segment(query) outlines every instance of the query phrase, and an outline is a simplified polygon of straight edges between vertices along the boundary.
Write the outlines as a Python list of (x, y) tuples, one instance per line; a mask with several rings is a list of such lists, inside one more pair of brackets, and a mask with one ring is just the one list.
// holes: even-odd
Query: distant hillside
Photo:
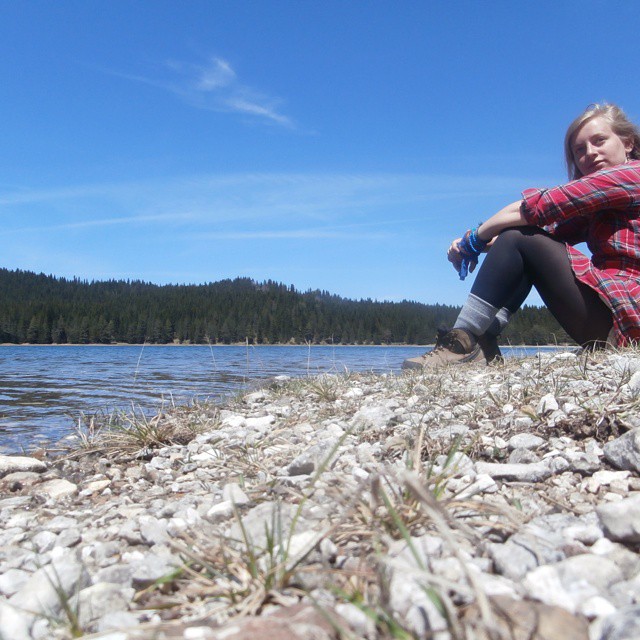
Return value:
[[(396, 343), (417, 344), (432, 343), (438, 326), (452, 324), (460, 308), (446, 305), (427, 305), (406, 301), (397, 303), (347, 299), (322, 291), (299, 292), (294, 287), (270, 281), (260, 283), (244, 278), (199, 285), (156, 285), (139, 281), (88, 281), (61, 278), (18, 270), (0, 269), (0, 342), (49, 344), (54, 343), (201, 343), (226, 344), (249, 341), (256, 344), (297, 343), (372, 344)], [(541, 344), (567, 341), (567, 337), (546, 309), (526, 306), (515, 318), (504, 338), (514, 344)]]

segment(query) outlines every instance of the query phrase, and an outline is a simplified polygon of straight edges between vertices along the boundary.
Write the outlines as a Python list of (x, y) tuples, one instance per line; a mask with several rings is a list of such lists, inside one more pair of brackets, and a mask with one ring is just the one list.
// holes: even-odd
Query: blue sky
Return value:
[(620, 104), (634, 120), (640, 120), (636, 47), (640, 3), (630, 1), (362, 1), (244, 0), (33, 1), (0, 0), (0, 216), (1, 266), (87, 279), (140, 279), (157, 283), (201, 283), (240, 276), (282, 282), (300, 289), (322, 289), (348, 297), (461, 304), (473, 281), (460, 282), (445, 256), (450, 240), (516, 198), (525, 187), (550, 186), (565, 180), (561, 141), (568, 123), (591, 102), (606, 100)]

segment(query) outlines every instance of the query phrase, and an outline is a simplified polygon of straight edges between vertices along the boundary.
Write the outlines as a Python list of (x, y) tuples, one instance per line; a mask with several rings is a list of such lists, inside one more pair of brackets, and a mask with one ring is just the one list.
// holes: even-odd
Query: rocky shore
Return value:
[(516, 359), (488, 367), (477, 365), (397, 375), (344, 374), (296, 380), (278, 379), (223, 406), (186, 406), (148, 420), (132, 417), (116, 425), (90, 424), (63, 456), (0, 457), (0, 638), (4, 640), (94, 638), (105, 640), (203, 640), (385, 638), (576, 640), (630, 640), (640, 636), (640, 354), (634, 350), (594, 355), (558, 354)]

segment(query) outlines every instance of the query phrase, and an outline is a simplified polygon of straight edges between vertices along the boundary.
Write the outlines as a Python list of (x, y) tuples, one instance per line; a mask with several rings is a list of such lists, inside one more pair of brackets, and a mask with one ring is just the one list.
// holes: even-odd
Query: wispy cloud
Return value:
[(147, 75), (137, 75), (110, 71), (112, 74), (159, 88), (170, 92), (189, 104), (197, 108), (226, 113), (234, 113), (250, 117), (266, 123), (293, 129), (296, 125), (293, 119), (282, 111), (283, 100), (267, 94), (241, 81), (229, 61), (212, 55), (206, 62), (200, 64), (177, 61), (167, 61), (156, 77)]
[(147, 225), (157, 223), (165, 223), (188, 222), (193, 220), (193, 216), (189, 214), (183, 214), (179, 216), (175, 214), (161, 214), (159, 215), (146, 215), (91, 219), (81, 220), (79, 221), (37, 226), (8, 228), (0, 229), (0, 235), (10, 233), (24, 233), (66, 231), (95, 227), (93, 228), (121, 226)]
[[(382, 234), (412, 233), (418, 225), (430, 224), (446, 229), (469, 215), (481, 215), (496, 202), (518, 193), (520, 185), (531, 181), (497, 176), (394, 174), (344, 174), (246, 173), (206, 175), (115, 183), (60, 186), (56, 188), (0, 190), (0, 217), (3, 223), (0, 234), (108, 228), (141, 229), (152, 235), (170, 231), (174, 238), (195, 239), (331, 239), (353, 237), (379, 238)], [(223, 81), (211, 76), (206, 82), (216, 83)]]

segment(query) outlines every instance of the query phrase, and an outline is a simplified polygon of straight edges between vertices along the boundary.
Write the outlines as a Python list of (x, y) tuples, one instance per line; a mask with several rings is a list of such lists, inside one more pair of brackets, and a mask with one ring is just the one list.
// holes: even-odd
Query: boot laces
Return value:
[(437, 329), (437, 335), (435, 344), (433, 349), (429, 355), (438, 351), (442, 351), (446, 350), (458, 354), (464, 354), (465, 352), (463, 345), (460, 342), (456, 334), (453, 330), (449, 330), (441, 327)]

